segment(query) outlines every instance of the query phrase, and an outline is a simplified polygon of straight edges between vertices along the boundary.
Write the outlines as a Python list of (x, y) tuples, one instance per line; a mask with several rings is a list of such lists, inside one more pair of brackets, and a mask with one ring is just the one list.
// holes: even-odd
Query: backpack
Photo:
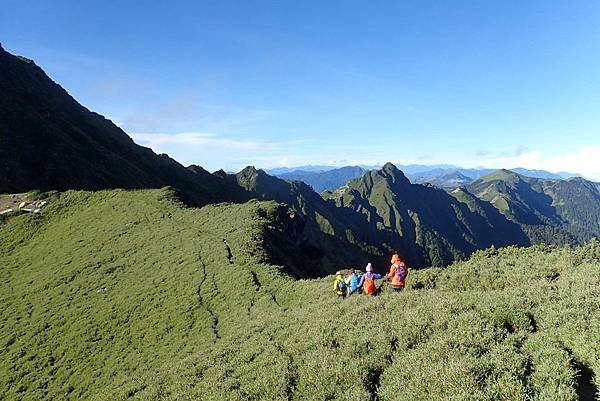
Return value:
[(373, 295), (376, 293), (376, 289), (375, 282), (373, 274), (369, 273), (365, 273), (365, 275), (363, 285), (363, 290), (366, 295)]
[(337, 279), (334, 286), (334, 290), (336, 293), (340, 293), (345, 294), (346, 292), (346, 286), (347, 288), (346, 282), (342, 279), (338, 280)]
[(402, 263), (396, 268), (395, 275), (396, 279), (400, 281), (404, 281), (408, 273), (406, 266)]

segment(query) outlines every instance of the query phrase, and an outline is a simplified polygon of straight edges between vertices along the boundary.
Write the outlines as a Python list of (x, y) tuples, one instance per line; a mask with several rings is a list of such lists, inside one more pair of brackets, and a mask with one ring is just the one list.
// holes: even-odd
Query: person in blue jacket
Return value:
[(355, 268), (351, 268), (350, 270), (349, 268), (349, 274), (346, 280), (348, 295), (350, 295), (356, 292), (360, 292), (361, 290), (361, 286), (360, 282), (362, 277), (357, 274), (354, 269)]

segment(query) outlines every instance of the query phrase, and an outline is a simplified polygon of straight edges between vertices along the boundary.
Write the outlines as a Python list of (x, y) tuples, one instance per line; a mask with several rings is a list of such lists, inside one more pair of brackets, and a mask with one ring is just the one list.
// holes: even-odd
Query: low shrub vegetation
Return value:
[[(209, 205), (199, 209), (184, 208), (168, 189), (135, 191), (67, 192), (56, 195), (41, 214), (14, 215), (0, 225), (0, 400), (533, 400), (592, 400), (597, 393), (600, 355), (600, 245), (596, 240), (577, 248), (545, 247), (487, 249), (447, 268), (411, 271), (406, 290), (396, 295), (385, 284), (379, 297), (355, 295), (343, 300), (332, 292), (333, 277), (310, 280), (293, 280), (284, 267), (271, 265), (262, 240), (281, 206), (271, 202)], [(375, 266), (382, 273), (388, 266)]]

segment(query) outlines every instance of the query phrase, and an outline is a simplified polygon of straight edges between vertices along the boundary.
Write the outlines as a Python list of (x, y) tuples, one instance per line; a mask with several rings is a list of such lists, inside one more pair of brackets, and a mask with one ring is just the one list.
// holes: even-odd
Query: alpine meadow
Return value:
[(240, 2), (100, 3), (72, 4), (63, 0), (34, 5), (8, 0), (0, 19), (0, 290), (0, 401), (244, 401), (259, 400), (398, 401), (600, 401), (600, 163), (597, 68), (600, 63), (600, 6), (591, 2), (468, 3), (408, 2)]
[(270, 264), (271, 251), (265, 241), (286, 243), (285, 231), (290, 219), (284, 207), (272, 202), (209, 205), (199, 209), (185, 208), (169, 189), (128, 191), (70, 192), (52, 195), (44, 212), (11, 217), (2, 225), (2, 346), (1, 385), (6, 400), (84, 399), (95, 400), (249, 400), (253, 399), (420, 400), (443, 399), (470, 400), (592, 400), (597, 391), (596, 374), (600, 369), (600, 244), (596, 241), (574, 249), (548, 246), (493, 248), (476, 252), (469, 260), (446, 267), (412, 271), (406, 290), (398, 295), (383, 289), (381, 296), (338, 299), (331, 293), (331, 277), (295, 280), (283, 266)]

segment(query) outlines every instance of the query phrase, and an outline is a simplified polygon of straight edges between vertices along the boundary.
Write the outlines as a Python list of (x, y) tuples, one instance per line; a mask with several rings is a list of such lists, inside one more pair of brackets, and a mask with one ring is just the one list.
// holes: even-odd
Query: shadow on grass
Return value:
[(595, 383), (595, 373), (589, 366), (582, 361), (578, 359), (570, 349), (565, 349), (571, 358), (570, 366), (576, 371), (576, 388), (575, 388), (579, 401), (596, 401), (600, 391)]

